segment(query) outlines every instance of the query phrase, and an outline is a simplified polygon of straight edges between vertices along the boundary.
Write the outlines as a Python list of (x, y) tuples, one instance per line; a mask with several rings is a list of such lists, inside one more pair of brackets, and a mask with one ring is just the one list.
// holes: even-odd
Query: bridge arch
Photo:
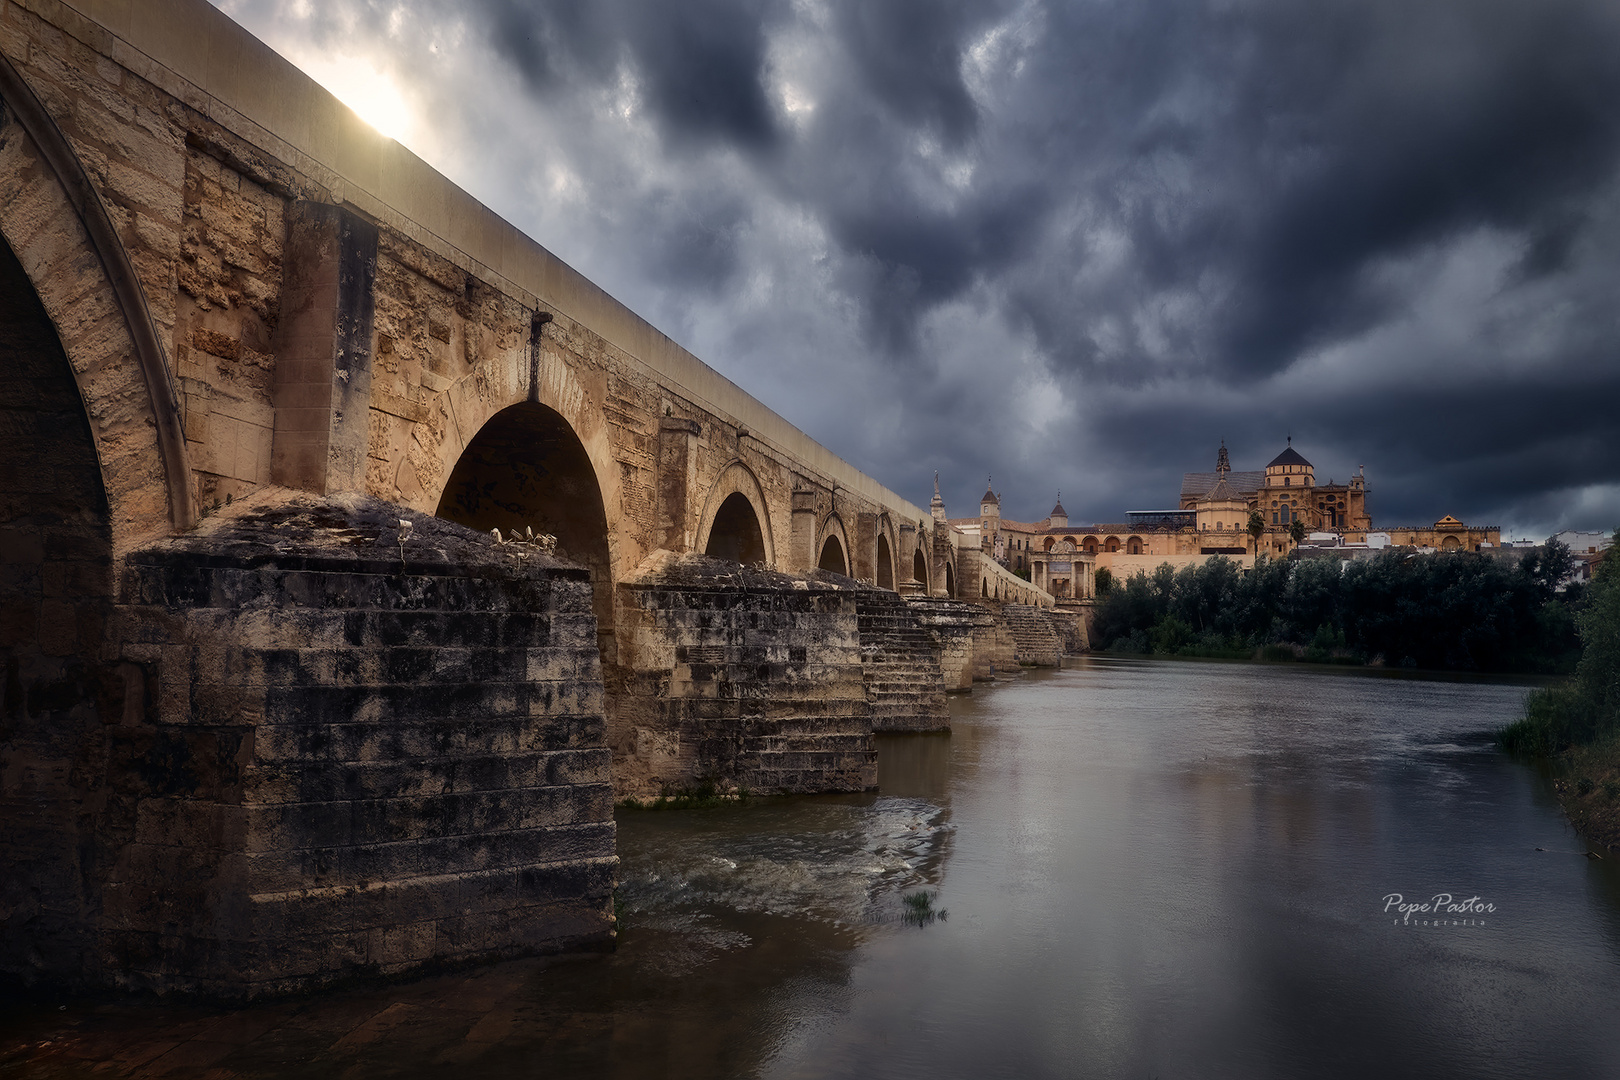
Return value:
[(844, 527), (837, 514), (830, 514), (823, 523), (818, 546), (817, 568), (845, 576), (851, 576), (851, 567), (849, 561), (850, 548)]
[[(0, 550), (0, 628), (0, 646), (6, 666), (5, 721), (0, 727), (0, 759), (10, 760), (0, 807), (0, 906), (12, 919), (12, 934), (0, 934), (0, 954), (43, 971), (88, 974), (98, 955), (93, 930), (74, 917), (81, 912), (100, 919), (104, 884), (93, 870), (119, 858), (121, 836), (134, 833), (135, 799), (109, 795), (110, 778), (134, 774), (143, 762), (122, 747), (140, 745), (140, 733), (126, 727), (141, 716), (141, 701), (129, 692), (146, 681), (137, 667), (106, 660), (106, 625), (114, 610), (114, 526), (101, 448), (84, 400), (84, 381), (70, 360), (57, 326), (8, 241), (0, 241)], [(163, 528), (161, 487), (153, 526)], [(93, 815), (84, 809), (93, 800), (103, 805)], [(0, 132), (0, 146), (12, 132)]]
[(122, 553), (167, 533), (189, 529), (196, 521), (195, 493), (178, 406), (159, 332), (147, 306), (145, 292), (107, 212), (86, 171), (59, 128), (8, 59), (0, 55), (0, 236), (59, 340), (87, 417), (104, 489), (115, 552)]
[(484, 532), (496, 528), (508, 537), (528, 529), (556, 536), (558, 556), (581, 564), (590, 569), (599, 643), (604, 662), (613, 662), (613, 545), (603, 488), (591, 455), (571, 424), (559, 411), (535, 402), (524, 402), (503, 408), (487, 420), (463, 448), (444, 485), (434, 514)]
[(944, 593), (947, 598), (957, 599), (957, 585), (955, 572), (951, 562), (947, 561), (944, 566), (943, 571)]
[(876, 537), (873, 546), (873, 580), (877, 587), (894, 590), (902, 577), (902, 566), (897, 555), (899, 548), (898, 531), (889, 511), (880, 511), (877, 516), (875, 526)]
[[(404, 504), (431, 514), (443, 502), (450, 480), (469, 447), (495, 417), (518, 407), (539, 406), (560, 418), (583, 449), (594, 476), (607, 523), (608, 564), (615, 578), (629, 571), (646, 553), (628, 547), (624, 530), (617, 528), (623, 504), (620, 475), (599, 399), (560, 356), (543, 347), (543, 341), (536, 344), (538, 364), (531, 366), (530, 348), (510, 348), (483, 378), (477, 371), (460, 379), (436, 399), (437, 415), (417, 425), (422, 432), (398, 467), (395, 498)], [(420, 449), (423, 445), (437, 447), (432, 452)]]
[(930, 580), (928, 563), (922, 547), (918, 546), (913, 552), (912, 567), (912, 580), (926, 585)]
[(764, 492), (752, 470), (738, 458), (728, 464), (720, 473), (711, 489), (705, 504), (697, 548), (708, 555), (748, 564), (761, 563), (767, 566), (775, 566), (775, 550)]

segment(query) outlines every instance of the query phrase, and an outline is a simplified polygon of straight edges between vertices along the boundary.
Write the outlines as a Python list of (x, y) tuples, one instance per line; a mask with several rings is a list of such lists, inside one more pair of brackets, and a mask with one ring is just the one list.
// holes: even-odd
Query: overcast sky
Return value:
[(1058, 490), (1073, 519), (1120, 520), (1125, 510), (1174, 506), (1183, 471), (1211, 469), (1222, 437), (1237, 468), (1261, 468), (1292, 438), (1325, 482), (1366, 466), (1374, 524), (1428, 523), (1447, 513), (1524, 535), (1620, 525), (1620, 5), (1610, 0), (1105, 0), (1079, 3), (959, 0), (215, 0), (224, 10), (488, 205), (832, 450), (916, 502), (926, 504), (936, 468), (951, 516), (971, 516), (990, 473), (1008, 518), (1044, 518)]

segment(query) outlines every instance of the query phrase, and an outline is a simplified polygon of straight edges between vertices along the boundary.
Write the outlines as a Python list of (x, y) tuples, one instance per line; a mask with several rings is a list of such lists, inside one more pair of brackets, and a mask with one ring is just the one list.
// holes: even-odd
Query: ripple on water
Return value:
[(635, 844), (622, 847), (636, 851), (622, 863), (619, 895), (630, 917), (683, 918), (718, 911), (791, 916), (846, 925), (886, 920), (899, 892), (934, 882), (954, 829), (945, 807), (920, 799), (881, 796), (864, 804), (829, 805), (811, 818), (816, 828), (783, 837), (736, 829), (724, 810), (698, 813), (660, 812), (655, 823), (639, 813), (621, 821), (621, 831), (635, 834)]

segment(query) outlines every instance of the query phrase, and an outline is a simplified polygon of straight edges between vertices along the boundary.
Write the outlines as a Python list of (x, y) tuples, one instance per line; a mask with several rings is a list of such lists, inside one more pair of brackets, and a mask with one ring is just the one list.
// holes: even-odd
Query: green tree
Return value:
[(1255, 553), (1259, 554), (1259, 541), (1265, 530), (1264, 518), (1259, 510), (1255, 509), (1250, 511), (1247, 526), (1247, 531), (1253, 542)]
[(1527, 553), (1520, 561), (1520, 571), (1534, 582), (1541, 601), (1546, 602), (1553, 599), (1563, 579), (1571, 574), (1575, 565), (1575, 560), (1569, 548), (1560, 541), (1551, 540), (1540, 549)]
[(1291, 522), (1288, 529), (1288, 533), (1293, 542), (1296, 547), (1302, 542), (1306, 535), (1306, 528), (1303, 521), (1296, 517)]
[[(1533, 691), (1526, 702), (1526, 717), (1499, 733), (1499, 742), (1508, 751), (1533, 755), (1553, 755), (1574, 746), (1596, 742), (1620, 734), (1620, 542), (1612, 545), (1598, 564), (1585, 608), (1576, 618), (1582, 650), (1574, 677), (1565, 683)], [(1527, 578), (1541, 577), (1538, 567), (1521, 567)]]
[(1103, 597), (1112, 592), (1114, 584), (1114, 576), (1109, 568), (1104, 567), (1095, 572), (1095, 592), (1097, 597)]

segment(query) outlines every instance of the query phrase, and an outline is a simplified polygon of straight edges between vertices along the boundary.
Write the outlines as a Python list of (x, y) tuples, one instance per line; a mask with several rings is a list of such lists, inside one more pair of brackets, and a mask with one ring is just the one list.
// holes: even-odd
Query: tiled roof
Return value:
[[(1226, 474), (1226, 482), (1237, 495), (1244, 498), (1251, 496), (1263, 486), (1265, 477), (1264, 471), (1234, 471)], [(1184, 474), (1181, 493), (1183, 498), (1190, 496), (1202, 496), (1214, 487), (1219, 477), (1218, 472), (1192, 472)]]
[(1201, 497), (1200, 502), (1241, 501), (1246, 501), (1244, 497), (1236, 492), (1226, 478), (1223, 476)]
[(1295, 465), (1311, 467), (1310, 463), (1301, 455), (1289, 445), (1286, 449), (1268, 464), (1267, 468), (1288, 465)]

